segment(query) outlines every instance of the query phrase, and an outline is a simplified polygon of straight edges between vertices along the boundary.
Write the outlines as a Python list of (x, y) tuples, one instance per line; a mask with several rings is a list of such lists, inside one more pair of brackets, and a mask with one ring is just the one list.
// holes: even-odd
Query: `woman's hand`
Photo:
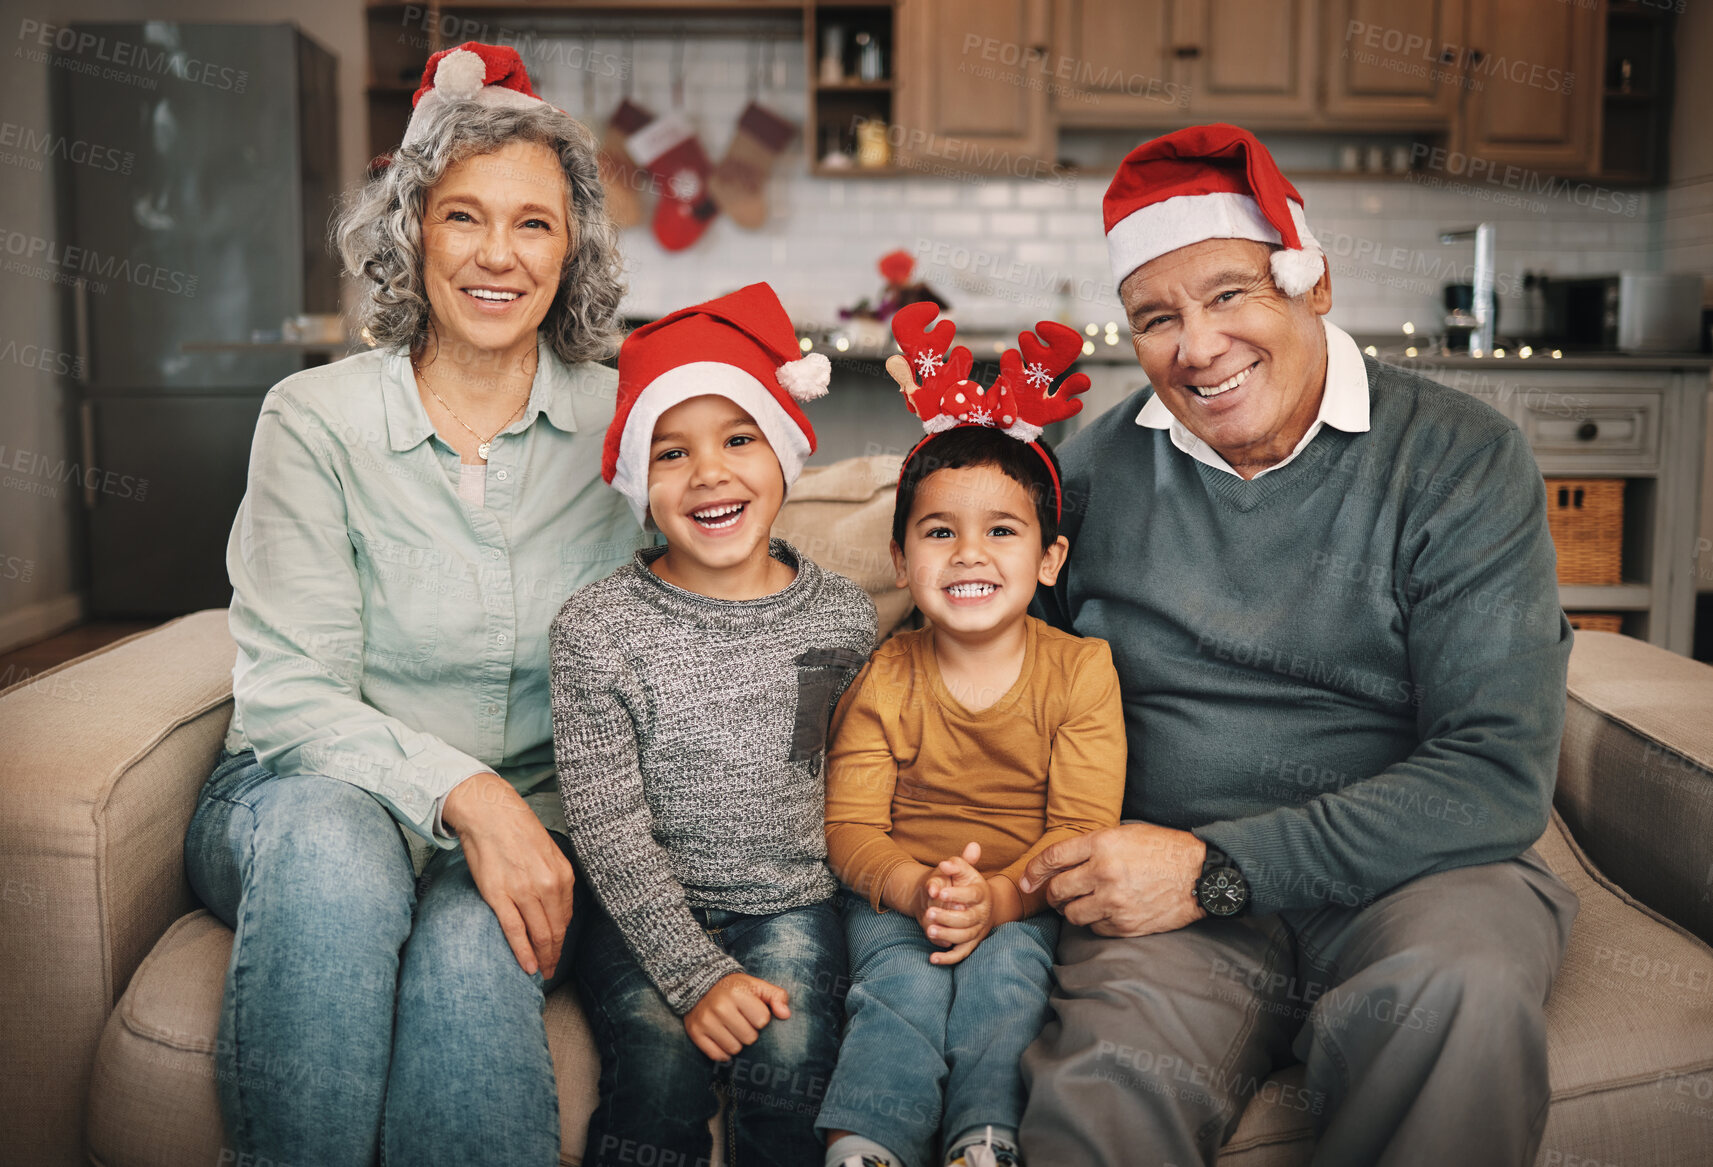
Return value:
[(760, 1031), (775, 1017), (784, 1020), (790, 1017), (789, 994), (784, 988), (748, 974), (732, 973), (722, 978), (696, 1004), (684, 1018), (685, 1029), (692, 1041), (706, 1056), (715, 1061), (727, 1060), (758, 1039)]
[(523, 971), (552, 977), (559, 961), (563, 939), (572, 915), (574, 869), (517, 791), (499, 775), (486, 770), (462, 781), (447, 795), (442, 808), (442, 823), (458, 835), (476, 887), (494, 913)]

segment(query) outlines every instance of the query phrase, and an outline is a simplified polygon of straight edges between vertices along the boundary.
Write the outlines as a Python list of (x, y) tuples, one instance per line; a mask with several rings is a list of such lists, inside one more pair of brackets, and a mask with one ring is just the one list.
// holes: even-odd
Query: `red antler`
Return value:
[(1082, 337), (1075, 329), (1052, 321), (1041, 321), (1033, 333), (1026, 331), (1019, 335), (1020, 354), (1016, 348), (1006, 350), (1001, 359), (1000, 381), (1007, 385), (1016, 404), (1020, 424), (1036, 432), (1028, 436), (1032, 439), (1044, 426), (1073, 416), (1081, 410), (1083, 403), (1075, 398), (1090, 386), (1087, 374), (1079, 372), (1064, 378), (1049, 396), (1052, 383), (1070, 368), (1082, 350)]
[(890, 358), (886, 365), (899, 382), (909, 408), (931, 429), (945, 428), (956, 410), (953, 406), (959, 393), (969, 396), (981, 395), (983, 391), (966, 380), (974, 362), (970, 351), (963, 346), (951, 347), (957, 330), (952, 321), (943, 319), (930, 330), (927, 326), (939, 312), (938, 306), (929, 300), (902, 307), (893, 316), (891, 328), (908, 361), (908, 369), (898, 369), (899, 357)]

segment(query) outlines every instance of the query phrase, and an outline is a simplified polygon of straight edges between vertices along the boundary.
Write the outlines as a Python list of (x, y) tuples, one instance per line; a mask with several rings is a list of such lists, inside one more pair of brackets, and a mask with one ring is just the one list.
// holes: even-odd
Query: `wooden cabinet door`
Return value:
[(1547, 0), (1471, 0), (1459, 147), (1466, 153), (1490, 164), (1528, 167), (1554, 174), (1593, 173), (1599, 156), (1597, 115), (1602, 98), (1602, 81), (1597, 64), (1603, 49), (1603, 6)]
[(1313, 122), (1317, 116), (1317, 37), (1319, 0), (1172, 0), (1172, 53), (1184, 68), (1181, 75), (1189, 86), (1187, 109), (1191, 121), (1226, 120), (1253, 128), (1271, 127), (1296, 128)]
[(1052, 79), (1052, 96), (1061, 126), (1141, 126), (1186, 124), (1189, 89), (1178, 75), (1183, 71), (1172, 53), (1171, 24), (1172, 4), (1165, 0), (1060, 0), (1055, 4), (1049, 75)]
[(1036, 177), (1052, 171), (1056, 134), (1049, 107), (1047, 0), (901, 0), (897, 10), (895, 143), (900, 166), (927, 173), (937, 169), (973, 170)]
[(1329, 121), (1394, 126), (1407, 129), (1433, 129), (1447, 127), (1455, 116), (1462, 86), (1466, 0), (1325, 0), (1322, 40), (1325, 87), (1325, 108)]

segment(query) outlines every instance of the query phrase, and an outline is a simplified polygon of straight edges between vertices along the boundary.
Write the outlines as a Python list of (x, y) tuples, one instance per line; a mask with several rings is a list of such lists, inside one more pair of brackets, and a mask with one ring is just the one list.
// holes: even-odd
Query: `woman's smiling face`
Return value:
[(564, 261), (574, 242), (575, 225), (568, 216), (567, 184), (557, 155), (545, 145), (529, 141), (514, 141), (494, 153), (474, 155), (450, 166), (428, 194), (423, 218), (424, 276), (432, 326), (441, 346), (503, 358), (535, 345), (535, 335), (557, 294)]

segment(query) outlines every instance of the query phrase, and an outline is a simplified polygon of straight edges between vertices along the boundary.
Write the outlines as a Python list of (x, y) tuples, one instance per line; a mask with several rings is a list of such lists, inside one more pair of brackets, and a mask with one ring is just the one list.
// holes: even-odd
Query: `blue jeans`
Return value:
[(707, 1123), (718, 1110), (717, 1082), (728, 1099), (726, 1163), (733, 1167), (804, 1167), (821, 1163), (823, 1151), (813, 1120), (837, 1055), (846, 980), (845, 940), (832, 900), (771, 915), (750, 915), (710, 909), (691, 909), (711, 939), (753, 975), (788, 990), (790, 1018), (770, 1020), (755, 1041), (727, 1063), (714, 1063), (692, 1043), (682, 1023), (629, 951), (616, 925), (596, 905), (590, 908), (575, 966), (601, 1059), (598, 1105), (590, 1121), (584, 1167), (648, 1164), (654, 1167), (707, 1167), (713, 1146)]
[(223, 755), (202, 790), (184, 845), (188, 877), (200, 900), (235, 931), (215, 1052), (218, 1089), (228, 1142), (236, 1154), (291, 1167), (398, 1164), (558, 1164), (558, 1095), (542, 1017), (545, 993), (565, 978), (581, 913), (576, 912), (553, 980), (522, 971), (458, 849), (436, 851), (418, 881), (397, 824), (380, 802), (357, 786), (321, 776), (276, 777), (247, 752)]
[(886, 1146), (909, 1167), (924, 1167), (935, 1159), (937, 1135), (947, 1143), (971, 1129), (989, 1124), (1017, 1130), (1024, 1108), (1019, 1061), (1047, 1018), (1051, 971), (1059, 927), (1058, 916), (1046, 912), (997, 927), (960, 963), (949, 966), (930, 964), (929, 955), (942, 949), (928, 940), (915, 918), (898, 912), (876, 913), (863, 897), (842, 893), (852, 981), (847, 1000), (848, 1022), (836, 1069), (816, 1123), (819, 1130), (847, 1130)]

